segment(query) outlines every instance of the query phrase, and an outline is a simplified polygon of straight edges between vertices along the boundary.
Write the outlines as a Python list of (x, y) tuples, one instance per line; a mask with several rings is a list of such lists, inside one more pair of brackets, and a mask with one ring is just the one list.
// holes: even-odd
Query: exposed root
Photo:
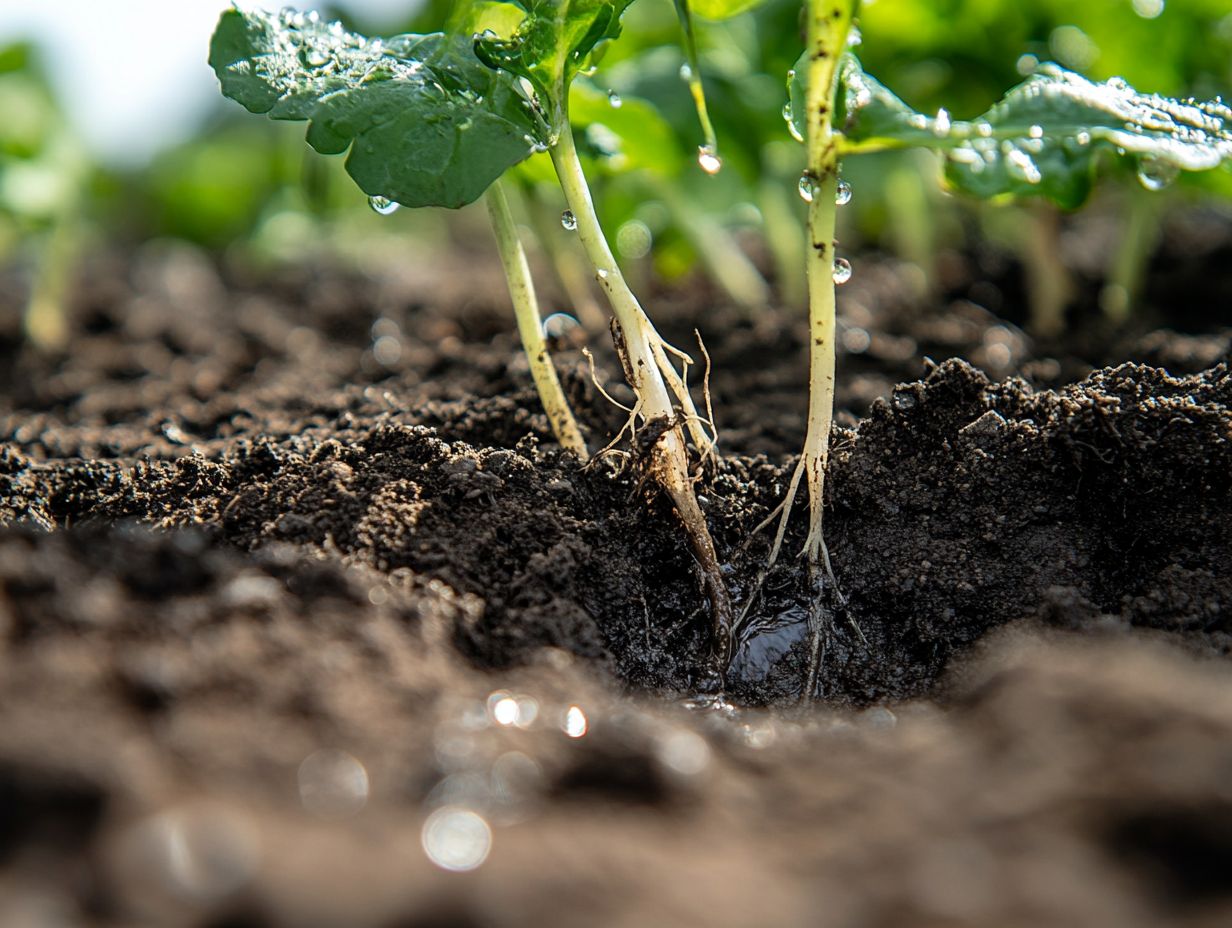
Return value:
[(602, 396), (615, 406), (623, 410), (632, 414), (634, 410), (618, 401), (611, 396), (602, 385), (597, 376), (596, 367), (592, 352), (587, 347), (581, 349), (588, 362), (592, 383)]

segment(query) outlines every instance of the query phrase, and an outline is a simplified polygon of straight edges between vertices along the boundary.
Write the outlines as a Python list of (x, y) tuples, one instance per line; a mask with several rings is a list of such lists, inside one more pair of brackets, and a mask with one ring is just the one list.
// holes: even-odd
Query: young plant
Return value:
[[(689, 442), (702, 458), (711, 453), (713, 439), (672, 359), (690, 360), (663, 341), (627, 284), (599, 223), (579, 157), (569, 113), (569, 89), (575, 77), (589, 66), (597, 49), (620, 34), (622, 14), (633, 0), (520, 0), (515, 4), (491, 4), (503, 26), (517, 24), (503, 33), (406, 35), (370, 40), (308, 14), (229, 11), (222, 16), (211, 43), (210, 61), (227, 96), (274, 119), (309, 120), (307, 142), (323, 154), (349, 152), (347, 170), (366, 194), (406, 205), (459, 207), (479, 198), (510, 168), (537, 152), (547, 150), (569, 207), (566, 223), (575, 230), (613, 311), (615, 344), (636, 399), (627, 427), (644, 469), (671, 499), (699, 564), (713, 616), (713, 652), (721, 673), (731, 651), (732, 615), (715, 548), (694, 491)], [(489, 203), (515, 298), (528, 287), (503, 196), (498, 189)], [(532, 364), (547, 357), (528, 345)], [(518, 305), (529, 321), (528, 299)]]
[[(851, 155), (913, 146), (941, 152), (949, 187), (979, 198), (1037, 197), (1073, 209), (1087, 198), (1103, 162), (1128, 158), (1147, 181), (1164, 181), (1180, 171), (1210, 170), (1232, 160), (1232, 109), (1220, 102), (1200, 103), (1139, 94), (1119, 78), (1097, 84), (1055, 65), (1044, 64), (981, 117), (968, 123), (951, 119), (943, 108), (933, 117), (916, 112), (862, 70), (857, 59), (846, 50), (858, 2), (854, 0), (806, 0), (806, 49), (790, 80), (791, 120), (807, 145), (807, 166), (800, 190), (809, 203), (810, 391), (808, 429), (803, 452), (789, 486), (770, 560), (777, 556), (800, 481), (805, 477), (809, 492), (810, 526), (804, 550), (811, 576), (834, 581), (822, 532), (824, 478), (833, 405), (835, 285), (850, 277), (850, 266), (833, 252), (836, 208), (851, 195), (839, 182), (840, 160)], [(820, 603), (816, 599), (812, 617), (813, 649), (807, 693), (813, 693), (825, 635)]]

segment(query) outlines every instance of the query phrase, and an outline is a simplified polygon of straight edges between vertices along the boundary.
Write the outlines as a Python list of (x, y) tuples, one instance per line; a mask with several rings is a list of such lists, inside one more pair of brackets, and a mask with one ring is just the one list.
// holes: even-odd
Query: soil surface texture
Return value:
[[(1232, 916), (1232, 334), (1220, 317), (1232, 300), (1219, 249), (1151, 284), (1145, 314), (1115, 333), (1080, 299), (1066, 340), (1041, 344), (1024, 333), (1016, 271), (995, 255), (946, 255), (940, 296), (921, 302), (903, 265), (869, 256), (840, 297), (839, 410), (827, 486), (826, 537), (845, 603), (831, 618), (815, 701), (805, 702), (810, 591), (794, 554), (804, 545), (804, 511), (793, 520), (781, 563), (758, 585), (771, 538), (752, 532), (781, 500), (804, 431), (805, 319), (791, 308), (744, 317), (697, 282), (662, 291), (650, 310), (675, 345), (714, 362), (708, 379), (723, 452), (697, 485), (736, 604), (749, 607), (722, 696), (705, 693), (710, 615), (671, 507), (647, 485), (626, 445), (583, 465), (556, 447), (520, 356), (497, 268), (487, 257), (366, 278), (321, 264), (260, 273), (219, 266), (187, 247), (162, 244), (92, 263), (73, 302), (73, 342), (61, 357), (42, 357), (18, 338), (19, 277), (0, 277), (0, 922), (3, 926), (286, 926), (290, 928), (549, 925), (1078, 926), (1228, 925)], [(593, 449), (617, 436), (630, 399), (606, 337), (557, 331), (557, 368)]]

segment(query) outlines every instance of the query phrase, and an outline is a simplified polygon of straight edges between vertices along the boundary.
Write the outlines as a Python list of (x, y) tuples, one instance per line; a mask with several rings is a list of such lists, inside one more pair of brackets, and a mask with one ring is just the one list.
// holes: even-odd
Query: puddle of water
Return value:
[(806, 640), (808, 632), (807, 611), (803, 605), (795, 604), (781, 609), (752, 616), (739, 632), (736, 650), (728, 671), (729, 682), (753, 684), (765, 681), (774, 669), (797, 644)]

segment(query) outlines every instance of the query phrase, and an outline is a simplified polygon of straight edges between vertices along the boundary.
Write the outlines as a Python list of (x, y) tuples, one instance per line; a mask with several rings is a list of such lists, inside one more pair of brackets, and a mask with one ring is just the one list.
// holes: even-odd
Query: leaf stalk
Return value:
[(534, 382), (555, 436), (562, 447), (577, 454), (583, 461), (588, 459), (587, 447), (565, 397), (547, 348), (542, 329), (542, 322), (531, 273), (502, 184), (499, 180), (488, 188), (485, 198), (515, 313), (519, 333)]

